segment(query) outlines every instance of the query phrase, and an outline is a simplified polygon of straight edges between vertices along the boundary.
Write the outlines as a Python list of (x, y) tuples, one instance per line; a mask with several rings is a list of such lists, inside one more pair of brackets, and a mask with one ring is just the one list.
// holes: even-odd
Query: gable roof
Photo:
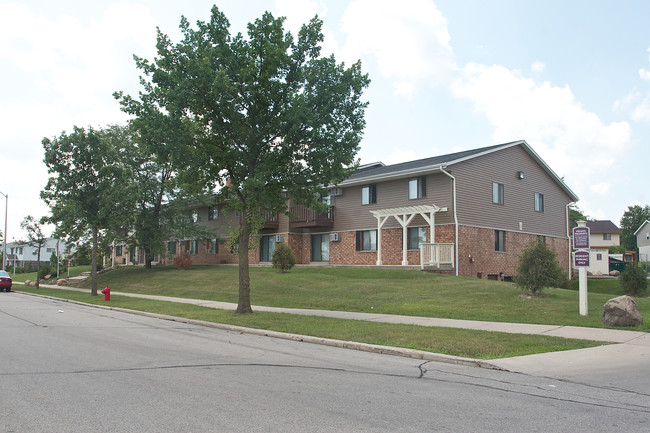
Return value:
[(338, 185), (343, 186), (348, 186), (422, 174), (443, 170), (451, 165), (516, 146), (521, 146), (547, 173), (573, 201), (578, 201), (578, 197), (546, 163), (538, 155), (524, 139), (512, 142), (506, 143), (470, 150), (389, 165), (377, 165), (369, 167), (365, 166), (363, 170), (358, 170)]
[(641, 225), (634, 233), (635, 236), (639, 233), (646, 224), (650, 224), (650, 222), (649, 220), (645, 220)]
[(621, 233), (621, 231), (614, 223), (609, 220), (597, 220), (595, 221), (587, 221), (586, 224), (589, 228), (591, 233)]

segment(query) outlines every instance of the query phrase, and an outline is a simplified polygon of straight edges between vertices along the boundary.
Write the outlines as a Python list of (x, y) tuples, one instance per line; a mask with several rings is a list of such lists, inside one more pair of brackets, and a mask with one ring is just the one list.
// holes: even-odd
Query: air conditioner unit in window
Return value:
[(284, 236), (282, 235), (276, 235), (275, 238), (275, 242), (278, 243), (283, 242), (284, 240)]
[(340, 233), (331, 233), (330, 236), (330, 241), (335, 241), (333, 242), (340, 241)]
[(341, 196), (343, 195), (343, 191), (342, 188), (340, 188), (336, 187), (338, 188), (333, 188), (329, 190), (329, 195), (332, 196)]

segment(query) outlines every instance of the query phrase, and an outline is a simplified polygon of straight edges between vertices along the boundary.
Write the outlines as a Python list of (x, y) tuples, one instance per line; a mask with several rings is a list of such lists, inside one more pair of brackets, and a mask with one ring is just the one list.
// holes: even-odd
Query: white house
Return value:
[(609, 246), (620, 246), (620, 240), (621, 230), (613, 223), (609, 220), (598, 220), (596, 221), (587, 221), (587, 226), (590, 230), (590, 265), (586, 270), (593, 275), (607, 275), (609, 272)]
[[(7, 244), (7, 269), (10, 269), (16, 266), (24, 267), (30, 265), (35, 266), (38, 260), (38, 248), (21, 242), (11, 242)], [(41, 264), (49, 264), (52, 253), (56, 253), (58, 244), (58, 251), (61, 253), (65, 252), (67, 247), (65, 241), (54, 238), (48, 238), (42, 248), (41, 248), (40, 259)]]
[(639, 249), (639, 262), (650, 262), (650, 221), (646, 220), (635, 232), (634, 235), (636, 236), (638, 249)]

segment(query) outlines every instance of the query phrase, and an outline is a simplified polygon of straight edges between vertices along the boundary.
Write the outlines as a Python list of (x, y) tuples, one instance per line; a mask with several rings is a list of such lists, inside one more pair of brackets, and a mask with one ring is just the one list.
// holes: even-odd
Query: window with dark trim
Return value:
[(493, 196), (492, 200), (494, 204), (504, 205), (504, 185), (499, 183), (493, 182)]
[(417, 199), (426, 197), (426, 176), (419, 176), (421, 177), (413, 178), (409, 179), (409, 199)]
[(611, 234), (609, 233), (604, 233), (603, 236), (603, 240), (611, 240)]
[(198, 210), (192, 210), (190, 214), (190, 222), (193, 223), (198, 223), (199, 219), (199, 214)]
[(175, 241), (171, 241), (167, 243), (168, 254), (171, 255), (175, 255), (176, 253), (176, 243)]
[(419, 249), (421, 243), (426, 243), (427, 239), (426, 240), (427, 231), (426, 227), (407, 227), (407, 248), (410, 250)]
[(369, 184), (371, 185), (366, 185), (362, 186), (362, 205), (374, 204), (377, 202), (376, 191), (376, 184)]
[(122, 256), (122, 247), (123, 246), (119, 245), (115, 247), (115, 255), (118, 256)]
[(192, 255), (196, 255), (198, 252), (198, 248), (197, 241), (195, 240), (189, 240), (185, 241), (185, 249), (188, 253)]
[(536, 212), (544, 212), (544, 195), (536, 192), (535, 195), (535, 203), (534, 207)]
[(216, 220), (218, 217), (219, 212), (218, 211), (218, 207), (216, 206), (211, 206), (209, 207), (208, 208), (208, 220)]
[(377, 251), (377, 230), (368, 230), (364, 231), (356, 231), (356, 251)]
[(216, 239), (207, 239), (206, 244), (206, 252), (209, 254), (217, 254), (218, 252), (218, 240)]
[(501, 230), (495, 230), (495, 251), (500, 252), (504, 252), (506, 251), (506, 247), (505, 243), (506, 239), (506, 232)]

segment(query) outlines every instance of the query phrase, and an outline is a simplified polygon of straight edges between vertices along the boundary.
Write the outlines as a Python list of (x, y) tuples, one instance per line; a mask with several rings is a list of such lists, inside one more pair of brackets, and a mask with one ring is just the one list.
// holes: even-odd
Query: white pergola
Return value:
[(377, 265), (382, 265), (381, 246), (381, 235), (383, 226), (390, 217), (394, 217), (402, 227), (402, 243), (403, 256), (402, 265), (408, 265), (407, 252), (408, 234), (406, 229), (415, 216), (421, 215), (430, 227), (430, 242), (435, 243), (435, 213), (447, 211), (447, 208), (441, 208), (433, 204), (431, 205), (424, 205), (377, 210), (378, 211), (370, 211), (373, 216), (377, 219), (378, 226), (377, 233)]

